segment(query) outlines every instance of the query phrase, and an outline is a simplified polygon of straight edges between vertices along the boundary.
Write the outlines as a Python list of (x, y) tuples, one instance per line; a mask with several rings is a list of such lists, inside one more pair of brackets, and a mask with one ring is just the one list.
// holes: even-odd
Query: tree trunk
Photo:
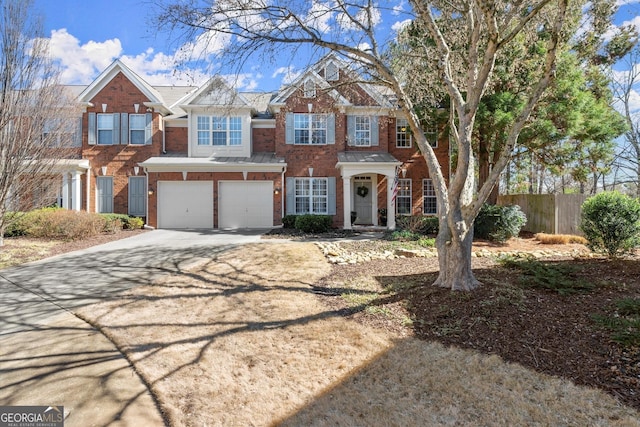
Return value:
[[(438, 253), (440, 270), (438, 277), (433, 285), (459, 291), (466, 291), (473, 290), (481, 284), (474, 276), (471, 263), (472, 257), (473, 229), (473, 223), (470, 227), (464, 226), (467, 230), (456, 230), (452, 232), (447, 222), (446, 218), (440, 217), (440, 228), (436, 240), (436, 246)], [(462, 218), (458, 208), (458, 212), (453, 212), (455, 218)], [(454, 223), (457, 224), (465, 224), (464, 220)]]

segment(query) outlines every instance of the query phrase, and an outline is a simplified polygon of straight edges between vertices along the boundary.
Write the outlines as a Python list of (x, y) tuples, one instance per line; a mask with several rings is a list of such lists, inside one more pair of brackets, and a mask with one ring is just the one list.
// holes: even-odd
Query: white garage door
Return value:
[(269, 228), (273, 226), (273, 181), (225, 181), (219, 183), (219, 228)]
[(158, 181), (158, 228), (213, 228), (213, 211), (214, 207), (213, 194), (213, 181)]

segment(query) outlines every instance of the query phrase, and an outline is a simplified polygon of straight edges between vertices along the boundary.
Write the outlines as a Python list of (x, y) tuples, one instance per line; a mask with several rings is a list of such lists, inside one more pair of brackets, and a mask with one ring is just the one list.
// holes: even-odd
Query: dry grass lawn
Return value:
[(313, 285), (331, 270), (318, 249), (312, 243), (270, 243), (245, 246), (218, 255), (213, 259), (196, 259), (186, 270), (145, 287), (135, 288), (120, 299), (88, 307), (80, 314), (99, 326), (128, 355), (159, 401), (171, 426), (205, 426), (331, 425), (354, 426), (491, 425), (639, 425), (638, 414), (600, 391), (584, 388), (501, 361), (498, 357), (454, 349), (412, 338), (403, 338), (342, 318), (342, 313), (329, 310), (313, 291)]

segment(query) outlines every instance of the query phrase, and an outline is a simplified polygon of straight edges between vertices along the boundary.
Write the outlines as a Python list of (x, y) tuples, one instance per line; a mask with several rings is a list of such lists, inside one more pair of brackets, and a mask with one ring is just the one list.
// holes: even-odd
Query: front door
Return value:
[(373, 224), (372, 211), (373, 189), (372, 183), (370, 179), (354, 179), (354, 210), (358, 214), (354, 224)]

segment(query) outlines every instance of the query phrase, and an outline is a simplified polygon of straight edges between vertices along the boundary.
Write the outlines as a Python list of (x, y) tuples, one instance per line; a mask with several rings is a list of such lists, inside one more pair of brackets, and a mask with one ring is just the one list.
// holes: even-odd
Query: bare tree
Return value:
[[(170, 28), (195, 41), (223, 39), (227, 42), (227, 58), (242, 64), (248, 56), (257, 52), (268, 52), (266, 56), (282, 58), (283, 44), (291, 46), (312, 45), (321, 51), (332, 51), (345, 57), (359, 66), (360, 74), (367, 77), (370, 83), (385, 86), (394, 93), (398, 107), (407, 118), (416, 142), (426, 160), (440, 206), (439, 217), (440, 230), (436, 241), (439, 256), (440, 272), (435, 284), (455, 290), (471, 290), (479, 284), (470, 268), (474, 221), (482, 205), (496, 184), (534, 107), (552, 78), (559, 46), (568, 36), (565, 24), (569, 0), (532, 0), (512, 2), (477, 0), (410, 1), (413, 22), (418, 30), (411, 55), (419, 55), (421, 61), (428, 61), (438, 73), (451, 104), (450, 130), (457, 154), (454, 177), (447, 183), (443, 169), (449, 165), (440, 165), (422, 129), (417, 107), (427, 103), (407, 90), (401, 74), (395, 72), (387, 49), (391, 41), (379, 38), (376, 30), (383, 7), (370, 0), (337, 0), (329, 2), (286, 0), (263, 1), (227, 0), (208, 2), (201, 8), (196, 6), (197, 2), (158, 1), (161, 11), (158, 22), (161, 28)], [(474, 176), (476, 163), (472, 147), (472, 134), (480, 100), (489, 86), (498, 54), (524, 32), (546, 52), (540, 56), (539, 71), (527, 89), (528, 96), (507, 133), (505, 149), (496, 162), (484, 185), (476, 192)], [(425, 70), (413, 69), (408, 74), (418, 76)], [(571, 7), (579, 11), (580, 4)]]
[(59, 160), (73, 155), (74, 151), (71, 147), (76, 131), (78, 112), (73, 111), (73, 104), (57, 80), (57, 72), (48, 55), (48, 42), (42, 35), (41, 26), (37, 19), (32, 17), (30, 10), (32, 1), (26, 0), (0, 0), (0, 245), (2, 245), (6, 227), (19, 216), (19, 211), (51, 203), (51, 193), (58, 184), (55, 178), (58, 174)]
[(624, 113), (625, 118), (627, 125), (627, 130), (624, 136), (627, 147), (624, 146), (620, 154), (623, 159), (627, 169), (632, 169), (632, 174), (635, 178), (636, 188), (636, 196), (640, 198), (640, 108), (636, 105), (634, 110), (634, 103), (638, 103), (638, 97), (640, 97), (640, 44), (623, 59), (625, 71), (615, 73), (611, 80), (615, 97)]

